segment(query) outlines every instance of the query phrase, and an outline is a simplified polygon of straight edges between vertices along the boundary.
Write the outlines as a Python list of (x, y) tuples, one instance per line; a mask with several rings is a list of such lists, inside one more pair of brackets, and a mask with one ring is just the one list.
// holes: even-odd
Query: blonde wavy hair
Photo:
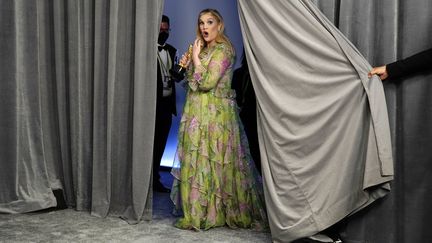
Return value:
[(198, 17), (196, 30), (197, 38), (198, 38), (203, 42), (205, 47), (207, 44), (202, 35), (200, 31), (200, 19), (202, 15), (206, 14), (210, 14), (215, 18), (217, 22), (220, 26), (221, 27), (216, 38), (216, 43), (225, 43), (232, 51), (234, 50), (232, 45), (229, 39), (224, 33), (225, 27), (223, 18), (219, 12), (217, 10), (213, 9), (204, 9), (199, 13)]

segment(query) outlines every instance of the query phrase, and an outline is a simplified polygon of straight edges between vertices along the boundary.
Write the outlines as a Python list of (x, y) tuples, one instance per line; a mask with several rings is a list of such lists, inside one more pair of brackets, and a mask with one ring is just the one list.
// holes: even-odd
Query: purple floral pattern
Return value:
[(232, 228), (252, 228), (260, 230), (268, 227), (263, 198), (262, 187), (248, 148), (247, 141), (240, 123), (234, 98), (235, 94), (231, 89), (231, 82), (234, 59), (234, 52), (225, 44), (218, 44), (211, 48), (205, 48), (200, 55), (202, 66), (188, 69), (187, 75), (189, 86), (178, 135), (178, 156), (181, 168), (173, 168), (174, 181), (171, 195), (177, 209), (183, 211), (183, 217), (176, 222), (176, 227), (197, 230), (227, 225)]

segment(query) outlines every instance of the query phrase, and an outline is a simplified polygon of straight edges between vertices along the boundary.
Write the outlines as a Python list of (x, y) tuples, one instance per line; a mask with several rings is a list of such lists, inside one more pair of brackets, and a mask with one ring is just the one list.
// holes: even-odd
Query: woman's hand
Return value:
[(197, 38), (194, 42), (193, 46), (192, 57), (195, 68), (196, 67), (202, 64), (199, 58), (199, 55), (201, 51), (203, 44), (201, 39)]
[(179, 65), (185, 68), (189, 66), (191, 59), (190, 55), (187, 54), (189, 53), (184, 53), (186, 54), (183, 54), (179, 62)]
[(193, 50), (192, 54), (193, 58), (198, 58), (199, 54), (201, 51), (203, 45), (201, 39), (197, 38), (194, 42), (193, 46)]

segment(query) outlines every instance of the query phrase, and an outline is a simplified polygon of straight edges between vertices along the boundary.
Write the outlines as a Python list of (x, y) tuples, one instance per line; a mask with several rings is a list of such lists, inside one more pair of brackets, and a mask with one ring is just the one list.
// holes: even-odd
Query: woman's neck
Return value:
[(207, 47), (210, 47), (208, 48), (215, 46), (216, 45), (216, 41), (214, 40), (212, 41), (207, 43)]

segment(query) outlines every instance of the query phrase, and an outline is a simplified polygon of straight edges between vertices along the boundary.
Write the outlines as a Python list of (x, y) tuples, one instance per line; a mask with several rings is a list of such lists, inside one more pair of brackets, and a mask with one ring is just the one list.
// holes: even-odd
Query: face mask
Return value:
[(167, 32), (163, 31), (159, 33), (158, 40), (158, 44), (160, 45), (164, 45), (169, 36), (169, 34)]

